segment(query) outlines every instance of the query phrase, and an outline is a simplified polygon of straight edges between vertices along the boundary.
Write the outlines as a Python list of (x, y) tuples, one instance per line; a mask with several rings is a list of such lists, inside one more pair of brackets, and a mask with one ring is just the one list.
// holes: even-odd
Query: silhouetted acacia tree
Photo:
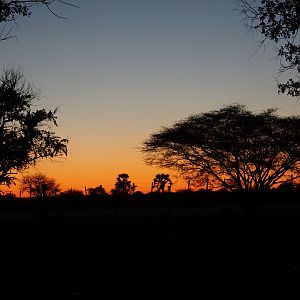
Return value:
[(0, 80), (0, 184), (4, 184), (9, 185), (14, 182), (14, 174), (33, 165), (41, 158), (53, 158), (67, 155), (67, 140), (56, 136), (52, 129), (53, 126), (57, 126), (56, 117), (57, 110), (35, 109), (36, 102), (39, 98), (39, 92), (34, 89), (28, 84), (23, 75), (19, 70), (7, 69)]
[(69, 1), (55, 0), (31, 0), (25, 1), (17, 0), (13, 1), (5, 0), (0, 0), (0, 24), (4, 24), (0, 33), (0, 41), (2, 41), (12, 37), (11, 33), (14, 26), (9, 27), (8, 24), (16, 24), (17, 19), (20, 17), (30, 17), (32, 13), (34, 7), (38, 6), (45, 7), (54, 15), (60, 18), (64, 18), (56, 13), (53, 8), (53, 5), (56, 3), (76, 7), (78, 7)]
[(167, 174), (161, 173), (156, 175), (153, 181), (153, 188), (158, 192), (165, 192), (165, 188), (168, 183), (170, 187), (172, 184), (172, 182), (170, 178), (169, 179), (169, 174)]
[(249, 0), (238, 0), (238, 10), (241, 14), (246, 27), (250, 30), (253, 30), (258, 32), (263, 36), (259, 43), (259, 48), (268, 40), (272, 41), (276, 46), (276, 54), (280, 61), (279, 73), (283, 73), (287, 71), (294, 71), (295, 74), (284, 83), (278, 84), (278, 93), (287, 93), (287, 94), (295, 97), (300, 95), (300, 82), (299, 78), (300, 68), (300, 54), (299, 35), (298, 35), (300, 24), (300, 0), (261, 0), (257, 1)]
[(121, 173), (123, 174), (119, 174), (116, 180), (117, 180), (115, 184), (115, 189), (113, 189), (111, 190), (112, 194), (128, 194), (132, 193), (132, 189), (133, 185), (129, 179), (129, 175), (125, 173)]
[(56, 196), (59, 191), (60, 193), (60, 185), (55, 182), (57, 181), (53, 178), (50, 178), (43, 174), (40, 173), (36, 174), (23, 176), (20, 182), (21, 182), (21, 190), (24, 192), (28, 192), (31, 198), (32, 196), (36, 197), (49, 197)]
[(187, 178), (192, 178), (198, 180), (205, 178), (209, 179), (210, 184), (214, 183), (214, 187), (224, 188), (230, 190), (266, 190), (280, 183), (290, 180), (290, 175), (294, 174), (294, 179), (299, 178), (300, 158), (300, 117), (278, 117), (273, 108), (257, 114), (247, 110), (242, 105), (234, 104), (218, 110), (191, 116), (174, 124), (173, 126), (164, 128), (159, 132), (151, 135), (143, 144), (142, 150), (147, 164), (165, 168), (175, 169)]

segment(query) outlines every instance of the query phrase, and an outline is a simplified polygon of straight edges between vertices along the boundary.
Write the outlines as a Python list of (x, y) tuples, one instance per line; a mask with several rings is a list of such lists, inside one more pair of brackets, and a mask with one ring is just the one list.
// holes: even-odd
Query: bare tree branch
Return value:
[[(51, 14), (60, 19), (68, 19), (56, 12), (55, 8), (53, 8), (54, 4), (57, 3), (77, 8), (79, 6), (69, 1), (55, 0), (38, 0), (24, 1), (18, 0), (14, 1), (0, 0), (0, 23), (5, 24), (2, 28), (0, 38), (0, 42), (11, 38), (16, 36), (11, 34), (16, 24), (18, 18), (23, 17), (27, 17), (31, 16), (32, 12), (32, 8), (36, 6), (42, 6), (46, 7)], [(16, 23), (12, 26), (7, 26), (12, 22)]]

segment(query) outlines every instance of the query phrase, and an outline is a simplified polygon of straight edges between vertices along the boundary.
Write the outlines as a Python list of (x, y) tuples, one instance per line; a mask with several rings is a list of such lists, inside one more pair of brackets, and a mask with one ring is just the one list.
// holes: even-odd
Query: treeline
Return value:
[[(85, 187), (84, 191), (71, 188), (62, 192), (59, 182), (58, 184), (55, 179), (49, 177), (41, 173), (37, 173), (24, 176), (19, 180), (20, 192), (19, 198), (26, 193), (30, 199), (35, 197), (40, 198), (55, 197), (59, 196), (77, 198), (84, 195), (92, 196), (93, 197), (104, 196), (108, 193), (101, 184), (95, 187)], [(137, 192), (142, 193), (136, 189), (139, 187), (133, 182), (129, 180), (129, 175), (125, 173), (122, 173), (117, 176), (114, 188), (109, 191), (110, 195), (133, 195)], [(166, 192), (171, 192), (173, 183), (169, 174), (165, 174), (161, 173), (156, 175), (151, 184), (151, 192), (163, 193)], [(7, 193), (11, 197), (17, 196), (10, 192)], [(190, 186), (188, 183), (188, 190), (190, 190)]]
[(298, 203), (300, 198), (300, 188), (288, 189), (279, 188), (264, 192), (243, 192), (239, 191), (233, 192), (229, 192), (225, 190), (213, 191), (209, 190), (191, 191), (185, 191), (166, 193), (151, 192), (145, 193), (138, 191), (133, 194), (117, 194), (85, 195), (82, 193), (62, 193), (55, 197), (36, 197), (32, 198), (24, 197), (18, 198), (8, 194), (0, 196), (0, 209), (9, 208), (42, 208), (40, 209), (71, 208), (87, 209), (94, 208), (116, 208), (145, 207), (149, 206), (156, 207), (172, 207), (177, 206), (181, 207), (188, 206), (215, 206), (224, 205), (228, 207), (235, 206), (252, 206), (281, 204), (294, 203)]

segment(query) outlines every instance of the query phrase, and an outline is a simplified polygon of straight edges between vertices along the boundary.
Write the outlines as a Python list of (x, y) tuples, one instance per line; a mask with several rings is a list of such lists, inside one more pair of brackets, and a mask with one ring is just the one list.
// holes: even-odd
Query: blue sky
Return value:
[(256, 48), (254, 40), (259, 38), (246, 33), (238, 13), (234, 12), (234, 0), (151, 0), (138, 0), (77, 1), (72, 2), (79, 5), (79, 9), (60, 5), (53, 6), (56, 12), (68, 19), (64, 20), (57, 18), (43, 8), (35, 8), (32, 17), (18, 20), (19, 29), (14, 32), (18, 38), (2, 42), (0, 46), (1, 57), (0, 62), (1, 67), (9, 66), (22, 67), (26, 78), (42, 90), (41, 105), (50, 108), (59, 107), (59, 125), (57, 133), (70, 139), (70, 154), (63, 163), (42, 163), (28, 172), (41, 171), (61, 182), (63, 188), (102, 185), (110, 189), (118, 173), (127, 172), (140, 188), (146, 190), (158, 170), (145, 166), (138, 148), (146, 137), (157, 130), (191, 114), (217, 109), (223, 105), (234, 102), (245, 104), (252, 110), (259, 111), (271, 107), (278, 107), (280, 115), (299, 114), (300, 110), (298, 100), (277, 94), (276, 87), (277, 65), (271, 45), (252, 56)]

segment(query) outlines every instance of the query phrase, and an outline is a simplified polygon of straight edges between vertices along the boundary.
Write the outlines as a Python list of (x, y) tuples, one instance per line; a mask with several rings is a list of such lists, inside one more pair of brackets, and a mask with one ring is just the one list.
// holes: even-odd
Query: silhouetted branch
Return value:
[(7, 24), (11, 22), (15, 22), (15, 25), (18, 17), (29, 17), (32, 13), (32, 8), (35, 6), (42, 6), (46, 7), (51, 14), (58, 18), (63, 19), (67, 19), (66, 17), (62, 16), (56, 12), (53, 8), (54, 3), (59, 3), (73, 7), (78, 8), (78, 5), (72, 3), (68, 1), (54, 0), (41, 0), (23, 1), (19, 0), (15, 1), (10, 1), (0, 0), (0, 23), (5, 23), (1, 31), (0, 42), (8, 39), (14, 37), (11, 33), (15, 26), (11, 26), (8, 30)]
[(300, 95), (299, 83), (300, 63), (300, 47), (298, 41), (298, 36), (300, 25), (300, 2), (297, 0), (290, 0), (278, 1), (279, 0), (258, 1), (238, 0), (236, 6), (237, 6), (236, 11), (238, 11), (242, 17), (242, 21), (248, 32), (258, 32), (262, 37), (254, 54), (265, 44), (267, 40), (271, 41), (275, 46), (276, 55), (279, 59), (280, 66), (278, 71), (280, 75), (288, 71), (293, 71), (297, 77), (288, 79), (287, 82), (278, 84), (278, 93), (286, 93), (291, 96), (296, 97)]

